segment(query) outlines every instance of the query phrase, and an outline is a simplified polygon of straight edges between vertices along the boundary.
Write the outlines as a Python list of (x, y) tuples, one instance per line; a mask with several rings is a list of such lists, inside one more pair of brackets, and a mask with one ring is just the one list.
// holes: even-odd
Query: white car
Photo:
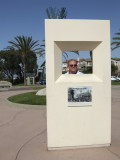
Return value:
[(116, 81), (117, 80), (116, 76), (111, 76), (111, 81)]
[(119, 82), (120, 80), (120, 76), (118, 76), (116, 77)]

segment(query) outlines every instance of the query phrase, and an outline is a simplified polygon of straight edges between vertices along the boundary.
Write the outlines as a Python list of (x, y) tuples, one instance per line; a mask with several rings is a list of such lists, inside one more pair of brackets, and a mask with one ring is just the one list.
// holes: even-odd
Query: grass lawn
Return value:
[(37, 90), (42, 89), (47, 87), (44, 85), (40, 86), (42, 85), (38, 86), (30, 86), (30, 88), (34, 89), (32, 90)]
[(23, 104), (38, 105), (46, 105), (46, 96), (42, 96), (36, 95), (36, 92), (27, 92), (29, 93), (24, 93), (9, 97), (8, 100), (15, 103)]
[(112, 81), (111, 84), (114, 85), (120, 85), (120, 81)]
[(22, 84), (13, 85), (13, 87), (22, 87), (26, 88), (24, 87), (30, 88), (34, 90), (38, 90), (41, 89), (46, 88), (46, 85), (29, 85), (25, 86), (22, 82)]

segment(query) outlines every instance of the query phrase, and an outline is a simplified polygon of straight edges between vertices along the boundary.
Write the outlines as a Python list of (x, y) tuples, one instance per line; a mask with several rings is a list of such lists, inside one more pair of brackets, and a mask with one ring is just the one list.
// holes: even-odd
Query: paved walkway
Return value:
[(119, 160), (120, 158), (120, 87), (118, 86), (114, 86), (116, 87), (112, 87), (112, 145), (109, 147), (98, 148), (80, 149), (70, 150), (48, 151), (47, 149), (47, 145), (46, 122), (46, 113), (45, 106), (35, 106), (15, 104), (8, 101), (7, 102), (7, 97), (17, 94), (32, 91), (30, 90), (17, 90), (0, 92), (0, 160)]

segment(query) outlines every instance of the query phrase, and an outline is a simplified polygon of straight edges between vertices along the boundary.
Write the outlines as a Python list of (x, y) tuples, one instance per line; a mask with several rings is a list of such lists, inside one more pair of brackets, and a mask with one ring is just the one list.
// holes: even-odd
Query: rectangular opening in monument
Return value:
[(66, 50), (62, 51), (62, 74), (65, 74), (69, 72), (70, 67), (75, 67), (73, 66), (69, 66), (68, 68), (68, 64), (70, 60), (76, 60), (77, 64), (76, 68), (77, 68), (78, 71), (83, 73), (86, 74), (92, 74), (93, 72), (93, 64), (92, 51), (84, 50), (85, 51), (80, 50), (76, 51), (64, 51)]

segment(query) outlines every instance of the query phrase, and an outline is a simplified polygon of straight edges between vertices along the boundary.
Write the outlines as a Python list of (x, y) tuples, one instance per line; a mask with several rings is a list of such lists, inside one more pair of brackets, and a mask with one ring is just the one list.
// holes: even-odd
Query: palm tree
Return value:
[(112, 50), (114, 50), (120, 47), (120, 32), (114, 34), (117, 35), (111, 39), (115, 40), (111, 43), (111, 46), (113, 46)]
[[(46, 9), (46, 12), (49, 19), (66, 19), (67, 15), (67, 12), (65, 7), (63, 7), (59, 10), (60, 9), (56, 9), (56, 7), (52, 8), (54, 7), (50, 7)], [(41, 46), (40, 51), (40, 55), (43, 56), (45, 54), (45, 40), (43, 40), (44, 43), (41, 45), (39, 46)], [(64, 51), (63, 50), (62, 54), (65, 59), (66, 61), (68, 57), (68, 53)], [(74, 53), (78, 55), (79, 55), (79, 51), (69, 51)]]
[(65, 7), (63, 7), (59, 10), (60, 9), (56, 9), (56, 7), (52, 8), (54, 7), (50, 7), (46, 9), (46, 12), (49, 19), (65, 19), (67, 16), (67, 12)]
[(43, 44), (40, 45), (40, 54), (41, 56), (45, 55), (45, 40), (42, 40)]
[(19, 51), (22, 55), (22, 61), (24, 69), (24, 85), (26, 85), (26, 64), (27, 56), (30, 52), (35, 53), (37, 52), (35, 51), (41, 49), (36, 47), (40, 44), (36, 43), (38, 42), (38, 40), (36, 41), (32, 40), (32, 37), (18, 36), (17, 35), (14, 39), (16, 40), (12, 41), (7, 41), (12, 45), (7, 47), (9, 48), (13, 48)]

